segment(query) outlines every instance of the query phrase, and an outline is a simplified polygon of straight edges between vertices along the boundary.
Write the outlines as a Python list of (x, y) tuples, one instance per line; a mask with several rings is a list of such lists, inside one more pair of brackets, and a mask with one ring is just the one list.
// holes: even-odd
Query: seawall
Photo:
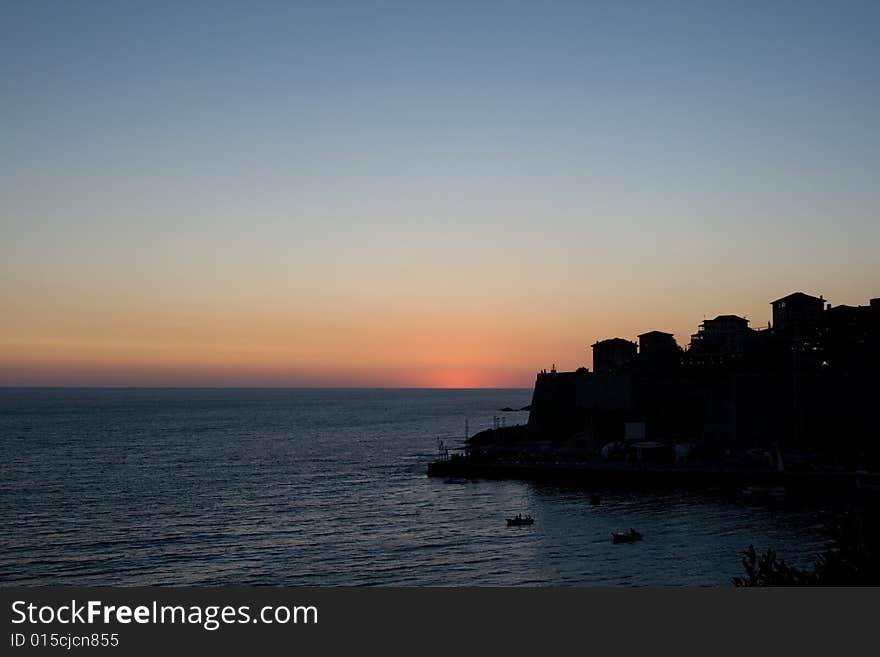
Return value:
[(427, 471), (428, 477), (451, 477), (473, 479), (511, 479), (562, 482), (577, 484), (589, 487), (668, 488), (683, 488), (737, 490), (751, 486), (771, 487), (780, 486), (789, 491), (808, 491), (814, 494), (857, 494), (856, 472), (781, 472), (765, 470), (726, 469), (722, 468), (650, 467), (626, 464), (602, 465), (575, 463), (557, 463), (475, 462), (465, 459), (451, 459), (429, 463)]

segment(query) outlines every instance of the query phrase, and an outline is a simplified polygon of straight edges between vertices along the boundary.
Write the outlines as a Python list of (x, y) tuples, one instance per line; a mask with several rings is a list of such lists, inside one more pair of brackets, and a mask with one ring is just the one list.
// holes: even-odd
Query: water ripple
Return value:
[[(699, 496), (671, 490), (642, 495), (603, 489), (601, 506), (589, 506), (589, 491), (563, 486), (498, 481), (450, 482), (426, 478), (424, 465), (435, 452), (437, 436), (455, 444), (467, 417), (473, 430), (489, 426), (499, 407), (529, 404), (530, 391), (232, 390), (8, 390), (0, 390), (0, 583), (86, 585), (615, 585), (726, 585), (739, 571), (739, 552), (749, 544), (774, 547), (789, 563), (807, 565), (822, 546), (820, 510), (777, 498)], [(610, 532), (636, 526), (647, 538), (637, 545), (612, 545)], [(506, 528), (504, 517), (517, 512), (529, 512), (537, 519), (533, 527)], [(525, 421), (526, 413), (507, 414), (507, 422)]]

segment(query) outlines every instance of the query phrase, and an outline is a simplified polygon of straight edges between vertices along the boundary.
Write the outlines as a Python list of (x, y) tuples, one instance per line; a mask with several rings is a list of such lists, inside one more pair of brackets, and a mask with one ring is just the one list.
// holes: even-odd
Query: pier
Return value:
[(638, 489), (656, 489), (685, 488), (707, 490), (735, 491), (750, 487), (771, 488), (783, 488), (788, 492), (835, 495), (854, 495), (858, 493), (856, 473), (847, 471), (826, 471), (780, 472), (773, 470), (714, 467), (647, 466), (634, 464), (602, 464), (556, 461), (550, 462), (494, 461), (475, 461), (462, 456), (428, 463), (427, 472), (428, 477), (451, 477), (477, 479), (512, 479), (562, 482), (590, 487), (618, 487)]

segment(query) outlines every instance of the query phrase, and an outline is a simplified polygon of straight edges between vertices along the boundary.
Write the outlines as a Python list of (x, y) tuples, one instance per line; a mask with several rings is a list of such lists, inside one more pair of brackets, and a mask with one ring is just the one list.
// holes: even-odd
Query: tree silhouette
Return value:
[(880, 586), (880, 515), (876, 508), (865, 508), (858, 511), (852, 511), (834, 516), (826, 527), (831, 539), (829, 547), (818, 556), (812, 569), (801, 569), (790, 566), (778, 558), (774, 550), (768, 549), (759, 556), (752, 544), (743, 553), (742, 564), (747, 576), (733, 578), (733, 584), (738, 587), (785, 586)]

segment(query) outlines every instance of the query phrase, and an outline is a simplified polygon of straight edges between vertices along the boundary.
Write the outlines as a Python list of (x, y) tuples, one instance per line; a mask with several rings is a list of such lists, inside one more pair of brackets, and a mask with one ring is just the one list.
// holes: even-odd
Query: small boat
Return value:
[(596, 506), (600, 504), (601, 503), (601, 499), (599, 495), (597, 494), (592, 494), (590, 497), (590, 505), (592, 506)]
[(635, 531), (634, 529), (631, 529), (627, 532), (612, 532), (612, 537), (613, 543), (628, 543), (641, 541), (643, 537), (640, 533)]
[(508, 527), (515, 526), (523, 526), (532, 525), (534, 521), (532, 517), (528, 515), (524, 517), (519, 514), (515, 517), (506, 519), (507, 525)]

